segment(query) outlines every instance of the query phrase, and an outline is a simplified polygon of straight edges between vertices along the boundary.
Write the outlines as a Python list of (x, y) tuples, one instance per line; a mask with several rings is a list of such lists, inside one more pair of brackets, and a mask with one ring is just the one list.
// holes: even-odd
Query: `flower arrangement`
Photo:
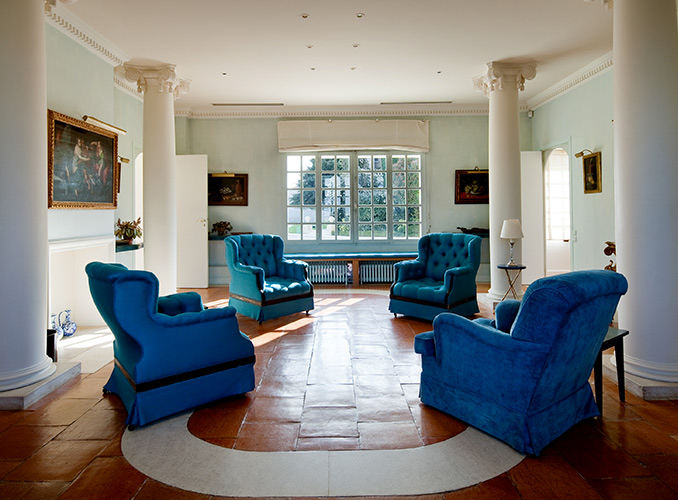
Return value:
[(214, 223), (212, 227), (212, 232), (217, 234), (220, 236), (226, 236), (233, 228), (231, 223), (227, 221), (219, 221)]
[(115, 236), (120, 240), (130, 241), (138, 237), (142, 237), (141, 221), (140, 217), (135, 221), (122, 221), (119, 217), (116, 223), (116, 228), (114, 232)]

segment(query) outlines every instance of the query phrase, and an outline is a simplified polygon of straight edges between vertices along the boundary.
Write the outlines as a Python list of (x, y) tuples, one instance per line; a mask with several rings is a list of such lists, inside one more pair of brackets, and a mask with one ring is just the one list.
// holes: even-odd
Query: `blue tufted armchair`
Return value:
[(131, 428), (225, 397), (244, 393), (254, 389), (254, 348), (252, 342), (240, 332), (234, 308), (204, 309), (200, 295), (194, 292), (175, 294), (163, 297), (158, 296), (159, 285), (156, 277), (148, 271), (131, 271), (122, 265), (91, 262), (86, 267), (91, 295), (97, 308), (114, 335), (114, 369), (103, 390), (119, 395), (128, 412), (127, 423)]
[(423, 356), (420, 392), (421, 401), (458, 418), (506, 442), (520, 452), (538, 455), (545, 446), (581, 420), (599, 415), (589, 382), (590, 375), (620, 298), (627, 290), (627, 281), (622, 275), (612, 271), (594, 270), (573, 272), (537, 280), (530, 285), (521, 302), (514, 300), (503, 301), (496, 306), (495, 320), (483, 319), (470, 320), (453, 314), (441, 314), (433, 321), (433, 331), (415, 336), (415, 351)]
[(398, 313), (431, 321), (441, 312), (453, 312), (467, 317), (479, 311), (476, 294), (476, 276), (480, 262), (481, 237), (474, 235), (455, 233), (433, 233), (423, 236), (418, 243), (418, 257), (414, 260), (400, 262), (395, 264), (395, 280), (391, 287), (389, 309), (394, 315)]
[(303, 311), (307, 313), (314, 308), (313, 287), (308, 278), (308, 264), (301, 261), (283, 259), (284, 244), (281, 236), (253, 234), (226, 237), (226, 260), (231, 276), (229, 291), (229, 305), (233, 306), (241, 314), (251, 317), (259, 322)]

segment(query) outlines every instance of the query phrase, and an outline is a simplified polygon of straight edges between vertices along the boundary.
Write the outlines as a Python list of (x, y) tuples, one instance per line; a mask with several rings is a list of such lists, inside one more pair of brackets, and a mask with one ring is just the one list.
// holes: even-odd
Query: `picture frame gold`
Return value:
[(476, 167), (474, 170), (455, 170), (455, 204), (489, 204), (489, 177), (488, 170), (481, 170)]
[(117, 197), (119, 189), (118, 134), (49, 109), (48, 119), (48, 209), (117, 209)]
[(584, 180), (584, 193), (598, 193), (602, 192), (601, 161), (601, 152), (595, 152), (582, 157)]
[(208, 205), (227, 206), (248, 206), (248, 174), (220, 173), (210, 173), (208, 176)]

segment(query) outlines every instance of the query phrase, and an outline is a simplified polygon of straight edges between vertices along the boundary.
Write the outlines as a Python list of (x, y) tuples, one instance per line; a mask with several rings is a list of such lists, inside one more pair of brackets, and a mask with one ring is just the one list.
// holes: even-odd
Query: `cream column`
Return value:
[(0, 66), (6, 76), (0, 95), (0, 233), (6, 236), (0, 240), (0, 392), (36, 383), (54, 373), (56, 367), (46, 353), (48, 278), (47, 191), (47, 134), (46, 63), (43, 0), (9, 0), (3, 3), (3, 14), (0, 18)]
[(631, 332), (625, 339), (625, 369), (627, 373), (659, 381), (678, 382), (678, 329), (676, 325), (676, 286), (678, 282), (678, 235), (676, 219), (678, 212), (678, 100), (675, 89), (678, 78), (678, 38), (675, 0), (655, 0), (648, 2), (633, 0), (614, 0), (613, 76), (614, 88), (614, 139), (617, 270), (627, 277), (630, 291), (622, 299), (618, 310), (620, 327)]
[(143, 204), (144, 220), (142, 225), (144, 232), (144, 253), (145, 267), (159, 278), (161, 295), (176, 293), (177, 273), (176, 193), (175, 140), (174, 100), (179, 94), (188, 91), (188, 82), (177, 77), (174, 65), (142, 66), (125, 63), (123, 67), (126, 79), (137, 83), (140, 92), (144, 92), (143, 133)]
[[(500, 300), (509, 286), (505, 271), (498, 269), (496, 265), (508, 263), (509, 259), (509, 242), (499, 238), (503, 221), (507, 219), (521, 219), (521, 188), (519, 110), (519, 91), (524, 89), (525, 81), (533, 79), (536, 75), (536, 63), (512, 63), (490, 62), (486, 75), (474, 79), (474, 86), (489, 98), (489, 229), (491, 286), (487, 296), (492, 300)], [(514, 259), (516, 263), (521, 263), (521, 242), (517, 240), (514, 249)], [(515, 284), (516, 292), (521, 293), (521, 280), (519, 277)]]

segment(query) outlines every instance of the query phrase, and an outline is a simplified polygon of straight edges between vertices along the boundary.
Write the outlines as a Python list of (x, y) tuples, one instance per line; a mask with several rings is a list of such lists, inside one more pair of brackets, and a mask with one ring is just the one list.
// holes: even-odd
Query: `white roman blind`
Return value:
[(360, 150), (381, 150), (419, 152), (429, 152), (429, 122), (424, 120), (299, 120), (278, 121), (278, 144), (280, 152), (314, 152)]

